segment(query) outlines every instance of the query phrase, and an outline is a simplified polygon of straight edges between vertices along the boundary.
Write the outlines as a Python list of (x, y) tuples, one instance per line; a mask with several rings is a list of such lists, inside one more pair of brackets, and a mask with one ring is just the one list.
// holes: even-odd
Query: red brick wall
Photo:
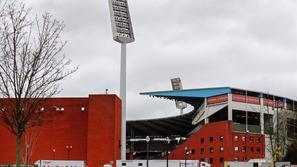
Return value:
[(13, 159), (14, 161), (15, 159), (15, 152), (16, 142), (14, 134), (13, 136), (1, 123), (0, 128), (0, 135), (1, 133), (0, 140), (0, 164), (11, 163)]
[[(48, 99), (46, 105), (40, 107), (44, 107), (44, 120), (41, 127), (37, 127), (27, 132), (27, 135), (23, 137), (23, 141), (30, 136), (29, 138), (31, 141), (29, 148), (30, 160), (31, 164), (40, 159), (46, 159), (67, 160), (68, 158), (72, 160), (87, 160), (88, 165), (92, 167), (99, 164), (112, 161), (119, 159), (120, 152), (119, 145), (116, 141), (120, 140), (120, 125), (121, 119), (120, 100), (114, 95), (92, 95), (87, 98), (56, 98)], [(15, 163), (15, 136), (10, 133), (6, 128), (4, 128), (0, 120), (0, 164), (7, 163)], [(58, 111), (54, 108), (60, 108), (64, 107), (64, 111)], [(73, 147), (69, 152), (66, 148), (67, 145)], [(23, 144), (22, 150), (24, 156), (24, 151), (25, 145)], [(81, 111), (81, 107), (85, 107), (85, 111)]]
[[(64, 160), (68, 159), (68, 152), (66, 148), (66, 145), (72, 146), (72, 148), (69, 152), (69, 158), (75, 160), (82, 160), (86, 159), (87, 119), (87, 110), (83, 112), (81, 111), (81, 107), (87, 108), (88, 103), (88, 98), (55, 98), (47, 100), (46, 105), (40, 107), (44, 107), (44, 119), (42, 125), (39, 127), (35, 127), (27, 132), (23, 137), (23, 144), (22, 148), (23, 156), (25, 156), (24, 152), (25, 148), (25, 140), (29, 141), (29, 146), (30, 162), (32, 163), (40, 159), (59, 159)], [(15, 136), (11, 136), (12, 141), (10, 141), (11, 145), (6, 145), (6, 142), (0, 142), (0, 163), (4, 163), (7, 162), (11, 163), (15, 161)], [(10, 135), (6, 129), (0, 130), (0, 134), (6, 134)], [(60, 108), (64, 108), (64, 111), (57, 111), (53, 106)], [(9, 150), (8, 152), (9, 156), (7, 156), (7, 152), (1, 150)], [(10, 140), (5, 137), (4, 136), (4, 140)], [(54, 154), (53, 149), (56, 149)]]
[(101, 96), (91, 95), (89, 101), (89, 108), (88, 131), (88, 136), (87, 143), (88, 154), (87, 156), (88, 166), (94, 167), (103, 166), (103, 164), (111, 162), (115, 163), (115, 160), (120, 159), (120, 136), (121, 128), (120, 100), (115, 96)]
[[(64, 107), (64, 111), (58, 111), (52, 112), (55, 114), (49, 114), (47, 118), (48, 122), (44, 122), (47, 123), (39, 129), (40, 137), (37, 144), (36, 151), (37, 154), (33, 154), (33, 160), (42, 159), (54, 159), (53, 150), (54, 149), (56, 150), (55, 155), (55, 159), (68, 159), (68, 152), (65, 146), (72, 146), (72, 148), (69, 152), (69, 159), (78, 160), (84, 160), (86, 156), (87, 127), (88, 111), (87, 112), (88, 104), (88, 99), (69, 99), (58, 98), (56, 99), (52, 99), (47, 103), (53, 104), (60, 108)], [(81, 111), (81, 107), (85, 107), (87, 109), (85, 111)]]
[[(252, 159), (264, 158), (265, 156), (265, 139), (264, 135), (257, 134), (245, 133), (234, 132), (232, 140), (233, 140), (232, 144), (233, 144), (234, 159), (236, 158), (240, 161)], [(234, 150), (236, 146), (237, 148), (238, 146), (238, 150), (237, 152)], [(246, 150), (244, 153), (243, 148), (244, 146)], [(236, 140), (236, 135), (238, 138), (237, 142)], [(245, 138), (245, 141), (243, 141), (243, 138)], [(257, 152), (257, 148), (258, 150), (260, 152)]]
[[(236, 156), (240, 158), (244, 155), (240, 151), (235, 153), (234, 150), (235, 145), (241, 148), (243, 144), (241, 141), (235, 142), (234, 140), (234, 136), (237, 135), (241, 137), (242, 133), (237, 133), (233, 132), (233, 123), (230, 121), (223, 121), (221, 122), (217, 122), (204, 125), (200, 130), (190, 137), (183, 143), (178, 146), (169, 156), (169, 159), (185, 159), (185, 146), (190, 150), (195, 150), (195, 153), (187, 155), (187, 159), (200, 160), (210, 162), (211, 157), (213, 161), (213, 166), (220, 166), (224, 165), (220, 163), (220, 158), (223, 158), (224, 161), (233, 161)], [(257, 158), (264, 158), (264, 135), (250, 135), (254, 137), (254, 142), (248, 143), (248, 147), (254, 147), (254, 153), (251, 154), (247, 151), (247, 159), (252, 158), (250, 157)], [(257, 147), (261, 147), (261, 154), (256, 154), (255, 152)], [(261, 138), (260, 143), (256, 143), (255, 138), (256, 136)], [(224, 137), (222, 141), (220, 141), (220, 136)], [(200, 143), (202, 138), (204, 139), (204, 143)], [(211, 143), (209, 138), (212, 137), (213, 141)], [(220, 147), (223, 147), (223, 152), (220, 151)], [(213, 152), (210, 152), (210, 148), (213, 148)], [(204, 149), (204, 153), (201, 153), (201, 149)]]

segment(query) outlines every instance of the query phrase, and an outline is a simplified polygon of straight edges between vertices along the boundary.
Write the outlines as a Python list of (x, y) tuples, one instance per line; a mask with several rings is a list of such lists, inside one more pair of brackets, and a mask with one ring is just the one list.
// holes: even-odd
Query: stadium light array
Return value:
[(109, 4), (111, 20), (112, 27), (113, 39), (118, 42), (121, 43), (121, 51), (120, 84), (120, 96), (122, 103), (122, 115), (121, 136), (121, 160), (126, 160), (126, 44), (129, 43), (133, 42), (135, 40), (132, 27), (130, 15), (127, 0), (109, 0)]
[(120, 43), (130, 43), (134, 41), (134, 36), (132, 27), (131, 20), (129, 12), (127, 0), (109, 0), (110, 12), (112, 28), (113, 38), (116, 41)]

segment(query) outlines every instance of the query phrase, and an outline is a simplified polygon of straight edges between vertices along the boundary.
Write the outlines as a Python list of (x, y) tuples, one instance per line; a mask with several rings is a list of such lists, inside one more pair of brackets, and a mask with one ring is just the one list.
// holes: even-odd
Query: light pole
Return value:
[(25, 161), (26, 167), (28, 166), (28, 162), (29, 154), (28, 156), (29, 152), (28, 154), (29, 150), (28, 152), (29, 148), (29, 144), (26, 144), (26, 151), (25, 149), (26, 155), (26, 161), (25, 159), (26, 163)]
[(71, 146), (73, 145), (66, 145), (67, 155), (69, 161), (70, 159), (70, 154), (73, 147)]
[(111, 20), (112, 27), (113, 39), (118, 42), (121, 43), (121, 51), (120, 84), (120, 96), (122, 103), (122, 116), (121, 137), (121, 158), (122, 160), (126, 160), (126, 44), (129, 43), (133, 42), (135, 40), (133, 32), (132, 26), (127, 0), (109, 0), (109, 4)]
[(55, 155), (56, 149), (51, 150), (53, 151), (53, 160), (55, 160)]
[(147, 152), (146, 155), (147, 163), (147, 167), (148, 167), (149, 163), (149, 147), (150, 137), (148, 136), (147, 135), (145, 139), (147, 143), (147, 147), (146, 152)]
[(169, 163), (168, 164), (169, 158), (169, 151), (168, 153), (170, 141), (169, 137), (166, 137), (166, 139), (168, 146), (167, 144), (166, 155), (166, 167), (168, 167)]
[(187, 167), (187, 155), (189, 150), (188, 149), (186, 145), (185, 150), (185, 167)]
[(187, 147), (185, 147), (185, 154), (184, 152), (185, 156), (185, 167), (187, 166), (186, 164), (187, 162), (187, 158), (186, 160), (187, 156), (186, 158), (187, 152)]

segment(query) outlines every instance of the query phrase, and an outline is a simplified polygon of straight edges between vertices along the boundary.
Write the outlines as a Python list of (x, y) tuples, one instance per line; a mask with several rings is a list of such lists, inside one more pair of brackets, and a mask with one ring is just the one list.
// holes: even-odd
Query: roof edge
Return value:
[(223, 86), (225, 87), (219, 87), (203, 88), (196, 88), (190, 89), (174, 90), (169, 90), (161, 91), (145, 92), (138, 93), (141, 95), (147, 95), (155, 93), (160, 93), (175, 92), (183, 92), (197, 90), (205, 90), (210, 89), (208, 90), (215, 89), (232, 89), (232, 88), (228, 86)]

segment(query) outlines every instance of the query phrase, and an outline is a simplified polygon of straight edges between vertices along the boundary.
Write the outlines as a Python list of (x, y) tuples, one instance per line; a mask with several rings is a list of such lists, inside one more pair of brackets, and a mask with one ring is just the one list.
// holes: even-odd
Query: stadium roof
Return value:
[(194, 89), (189, 89), (177, 90), (167, 91), (149, 92), (139, 93), (142, 95), (146, 95), (160, 97), (166, 97), (170, 99), (172, 98), (173, 99), (180, 97), (191, 97), (202, 98), (214, 96), (231, 92), (231, 88), (229, 87), (218, 87), (214, 88), (210, 88)]
[[(192, 125), (192, 121), (196, 113), (195, 114), (195, 109), (188, 113), (181, 115), (170, 117), (155, 119), (139, 120), (131, 121), (127, 121), (127, 134), (128, 138), (133, 138), (149, 136), (157, 136), (161, 137), (172, 136), (186, 136), (198, 125)], [(217, 88), (195, 89), (182, 90), (176, 91), (165, 91), (151, 92), (141, 93), (141, 95), (147, 95), (155, 97), (159, 97), (168, 99), (172, 100), (176, 100), (183, 101), (192, 105), (196, 108), (200, 106), (204, 102), (204, 98), (207, 97), (214, 96), (231, 92), (231, 88), (227, 87), (219, 87)]]
[(265, 93), (257, 91), (246, 90), (237, 88), (227, 87), (213, 87), (211, 88), (207, 88), (191, 89), (175, 90), (165, 91), (147, 92), (139, 93), (142, 95), (147, 95), (155, 97), (165, 98), (167, 99), (174, 100), (183, 101), (192, 105), (195, 107), (199, 107), (201, 105), (201, 101), (208, 97), (220, 95), (228, 93), (245, 94), (246, 91), (250, 96), (252, 94), (259, 97), (263, 96), (266, 97), (275, 97), (276, 100), (280, 101), (284, 101), (284, 102), (288, 100), (291, 101), (295, 101), (291, 99), (273, 95), (268, 93)]
[(165, 91), (149, 92), (139, 93), (142, 95), (146, 95), (160, 97), (166, 97), (170, 99), (174, 99), (180, 97), (191, 97), (202, 98), (214, 96), (222, 94), (230, 93), (231, 92), (231, 88), (229, 87), (214, 87), (216, 88), (211, 88), (193, 89), (175, 90), (169, 91)]
[(149, 92), (139, 93), (142, 95), (147, 95), (155, 97), (162, 97), (167, 99), (174, 100), (183, 101), (192, 105), (195, 107), (199, 107), (204, 100), (204, 98), (219, 95), (229, 93), (231, 92), (231, 88), (229, 87), (213, 87), (215, 88), (211, 88), (193, 89), (175, 90), (169, 91), (165, 91)]

